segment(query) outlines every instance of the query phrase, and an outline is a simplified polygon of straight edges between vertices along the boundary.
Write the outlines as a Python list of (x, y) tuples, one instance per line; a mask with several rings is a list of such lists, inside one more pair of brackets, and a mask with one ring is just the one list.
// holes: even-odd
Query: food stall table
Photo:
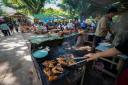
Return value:
[(36, 49), (38, 47), (42, 45), (44, 46), (51, 45), (49, 46), (54, 45), (58, 45), (62, 44), (63, 40), (69, 38), (76, 36), (80, 35), (78, 34), (80, 33), (73, 33), (69, 35), (66, 35), (63, 37), (56, 35), (48, 34), (36, 36), (32, 36), (30, 40), (29, 40), (31, 44), (31, 48), (32, 47), (31, 49)]

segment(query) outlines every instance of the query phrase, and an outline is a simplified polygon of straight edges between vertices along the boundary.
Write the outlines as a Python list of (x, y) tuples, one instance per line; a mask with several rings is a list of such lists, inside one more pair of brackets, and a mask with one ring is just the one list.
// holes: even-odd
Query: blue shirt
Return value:
[(81, 27), (86, 27), (86, 23), (84, 22), (82, 22), (81, 25)]
[(0, 27), (1, 30), (9, 30), (9, 26), (5, 23), (3, 24), (1, 24)]

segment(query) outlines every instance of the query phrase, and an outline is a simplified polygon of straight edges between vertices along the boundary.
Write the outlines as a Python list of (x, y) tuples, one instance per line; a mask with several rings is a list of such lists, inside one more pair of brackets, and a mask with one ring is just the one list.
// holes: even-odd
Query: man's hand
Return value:
[(86, 58), (87, 62), (89, 61), (96, 60), (99, 56), (97, 54), (91, 53), (84, 56)]
[(111, 48), (103, 52), (93, 53), (88, 54), (83, 57), (85, 57), (87, 61), (95, 60), (100, 57), (109, 57), (114, 56), (122, 53), (119, 51), (114, 47), (112, 48)]

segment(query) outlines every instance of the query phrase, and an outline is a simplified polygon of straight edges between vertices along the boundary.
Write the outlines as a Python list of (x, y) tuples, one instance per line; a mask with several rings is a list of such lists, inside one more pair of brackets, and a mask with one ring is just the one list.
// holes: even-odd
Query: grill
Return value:
[[(44, 67), (42, 64), (45, 60), (53, 60), (60, 56), (61, 55), (69, 54), (73, 54), (75, 57), (79, 57), (84, 55), (89, 52), (81, 51), (69, 50), (63, 49), (66, 48), (62, 45), (64, 44), (60, 44), (55, 46), (55, 44), (53, 45), (52, 43), (54, 42), (49, 42), (48, 44), (50, 48), (50, 52), (49, 52), (48, 56), (42, 59), (33, 58), (32, 56), (32, 58), (37, 72), (39, 78), (42, 84), (43, 85), (80, 85), (81, 78), (83, 73), (83, 69), (85, 65), (85, 63), (79, 64), (65, 69), (63, 73), (59, 75), (59, 78), (57, 80), (53, 81), (49, 81), (47, 78), (47, 77), (43, 71)], [(68, 42), (71, 44), (69, 45), (73, 45), (76, 43), (73, 41), (76, 41), (76, 36), (68, 38), (62, 41), (64, 42)], [(33, 50), (37, 50), (40, 46), (44, 46), (46, 44), (42, 44), (40, 45), (35, 49), (31, 49)], [(58, 42), (60, 41), (55, 41)]]

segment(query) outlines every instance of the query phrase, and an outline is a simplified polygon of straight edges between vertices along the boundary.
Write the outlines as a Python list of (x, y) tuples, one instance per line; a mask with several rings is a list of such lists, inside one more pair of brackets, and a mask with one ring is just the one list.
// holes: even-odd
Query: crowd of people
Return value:
[(86, 23), (86, 20), (83, 20), (81, 21), (77, 19), (69, 19), (71, 20), (66, 19), (68, 20), (64, 20), (58, 21), (60, 20), (56, 21), (50, 20), (50, 21), (46, 23), (42, 22), (38, 21), (40, 22), (36, 22), (31, 25), (31, 31), (40, 32), (38, 33), (47, 32), (48, 30), (57, 29), (61, 30), (70, 29), (84, 29), (82, 30), (90, 29), (95, 30), (96, 26), (96, 25), (97, 24), (92, 21), (90, 24)]
[(0, 29), (4, 36), (9, 36), (13, 34), (15, 32), (13, 31), (19, 32), (19, 30), (22, 32), (35, 32), (41, 34), (44, 32), (45, 33), (46, 31), (46, 34), (48, 30), (56, 29), (60, 30), (71, 29), (84, 29), (82, 30), (90, 29), (94, 30), (96, 29), (96, 25), (97, 25), (95, 22), (95, 20), (92, 20), (91, 23), (89, 23), (85, 20), (87, 19), (81, 20), (81, 21), (76, 18), (74, 19), (69, 19), (59, 20), (53, 21), (55, 20), (50, 20), (47, 22), (40, 21), (34, 22), (30, 22), (29, 20), (25, 19), (16, 19), (18, 18), (6, 19), (5, 17), (4, 21), (0, 22)]

